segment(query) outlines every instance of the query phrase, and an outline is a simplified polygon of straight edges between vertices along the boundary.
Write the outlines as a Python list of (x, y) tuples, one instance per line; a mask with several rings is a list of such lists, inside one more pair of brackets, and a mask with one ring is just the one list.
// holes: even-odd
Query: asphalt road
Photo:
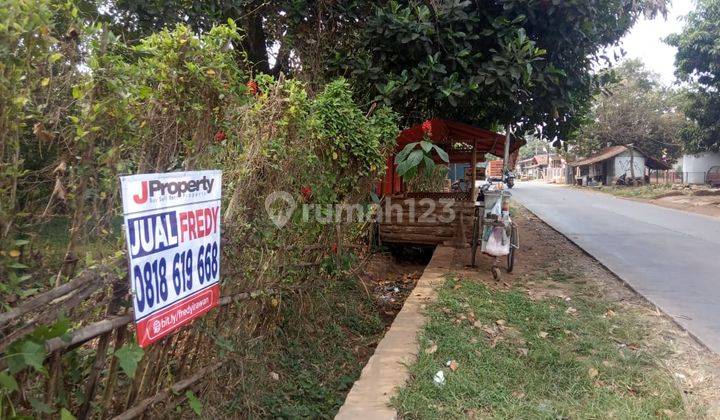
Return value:
[(513, 198), (597, 259), (634, 289), (669, 315), (712, 350), (720, 354), (720, 219), (614, 197), (606, 194), (579, 190), (566, 187), (529, 182), (520, 182), (512, 190)]

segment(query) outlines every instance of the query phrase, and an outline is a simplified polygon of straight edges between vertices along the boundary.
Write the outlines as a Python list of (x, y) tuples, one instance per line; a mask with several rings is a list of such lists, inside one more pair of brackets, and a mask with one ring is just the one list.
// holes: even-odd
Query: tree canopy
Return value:
[(678, 110), (678, 103), (682, 98), (682, 94), (660, 85), (656, 75), (646, 70), (640, 61), (629, 60), (616, 70), (617, 80), (607, 86), (605, 92), (597, 96), (587, 119), (574, 143), (573, 153), (582, 156), (587, 156), (609, 145), (627, 145), (632, 144), (650, 156), (671, 162), (677, 159), (681, 152), (680, 132), (686, 124), (685, 118), (682, 112)]
[(677, 77), (682, 81), (689, 83), (691, 87), (684, 111), (695, 124), (682, 131), (682, 138), (688, 152), (693, 153), (708, 151), (720, 151), (720, 49), (718, 45), (720, 38), (720, 0), (698, 0), (696, 10), (688, 15), (683, 32), (668, 37), (667, 42), (678, 49), (675, 60)]
[(608, 58), (599, 55), (600, 47), (616, 43), (640, 15), (664, 12), (665, 2), (609, 1), (515, 1), (476, 2), (455, 0), (440, 2), (390, 2), (379, 8), (362, 30), (360, 53), (352, 54), (348, 66), (368, 100), (380, 98), (393, 104), (396, 110), (413, 121), (435, 115), (490, 127), (495, 124), (518, 123), (528, 129), (542, 124), (548, 138), (572, 136), (593, 95), (605, 80), (591, 71), (595, 64)]
[(602, 47), (615, 44), (640, 16), (665, 12), (666, 0), (601, 0), (592, 2), (577, 0), (504, 0), (473, 2), (467, 0), (363, 2), (352, 0), (329, 2), (302, 0), (264, 2), (249, 0), (215, 0), (210, 2), (189, 0), (151, 1), (117, 0), (110, 10), (111, 22), (131, 35), (177, 22), (188, 22), (198, 31), (205, 31), (215, 23), (235, 19), (245, 35), (239, 45), (256, 71), (275, 73), (282, 71), (318, 84), (342, 74), (353, 84), (357, 96), (366, 104), (380, 100), (393, 107), (410, 124), (432, 116), (450, 118), (487, 127), (514, 123), (528, 130), (542, 124), (548, 137), (569, 138), (575, 133), (592, 97), (603, 83), (603, 76), (591, 72), (595, 65), (609, 59), (601, 54)]

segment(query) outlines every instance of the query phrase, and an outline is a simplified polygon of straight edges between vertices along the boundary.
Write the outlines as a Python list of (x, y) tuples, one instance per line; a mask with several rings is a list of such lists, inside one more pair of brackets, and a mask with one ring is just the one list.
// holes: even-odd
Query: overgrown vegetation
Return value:
[[(283, 0), (268, 2), (225, 0), (210, 2), (179, 0), (120, 0), (97, 12), (98, 19), (107, 22), (130, 39), (159, 30), (162, 26), (188, 22), (200, 34), (214, 25), (235, 18), (246, 37), (233, 45), (245, 52), (250, 66), (257, 71), (291, 75), (319, 87), (341, 74), (350, 79), (360, 103), (383, 102), (393, 107), (408, 125), (433, 117), (454, 119), (488, 128), (523, 122), (522, 129), (534, 130), (536, 124), (545, 124), (544, 132), (551, 138), (570, 139), (580, 124), (592, 97), (606, 81), (605, 76), (595, 76), (591, 69), (608, 66), (611, 60), (600, 52), (603, 47), (617, 43), (639, 17), (665, 13), (667, 0), (605, 0), (597, 1), (505, 0), (478, 2), (464, 0), (371, 2), (352, 0), (321, 2), (306, 0)], [(267, 45), (277, 45), (277, 50), (269, 54)]]
[[(2, 202), (0, 248), (0, 296), (4, 305), (0, 341), (0, 417), (67, 413), (83, 417), (101, 412), (118, 414), (196, 371), (223, 364), (225, 371), (257, 369), (268, 360), (258, 357), (245, 359), (258, 345), (284, 359), (298, 349), (277, 350), (294, 342), (278, 332), (278, 324), (291, 323), (283, 329), (335, 341), (339, 376), (356, 375), (358, 363), (348, 364), (356, 350), (342, 346), (361, 329), (369, 343), (379, 331), (376, 317), (351, 289), (337, 286), (356, 281), (351, 271), (358, 259), (345, 245), (361, 242), (368, 229), (321, 212), (324, 219), (299, 223), (303, 211), (299, 207), (283, 230), (275, 227), (265, 211), (265, 197), (273, 191), (285, 191), (300, 203), (326, 204), (343, 202), (370, 203), (368, 191), (384, 168), (385, 157), (397, 134), (397, 116), (386, 107), (359, 108), (346, 81), (340, 78), (311, 90), (303, 81), (260, 75), (251, 78), (247, 65), (229, 45), (242, 41), (233, 20), (197, 35), (186, 25), (161, 30), (129, 45), (103, 25), (90, 25), (73, 2), (37, 2), (16, 1), (2, 9), (4, 87), (11, 97), (3, 96), (0, 198)], [(69, 348), (65, 342), (103, 319), (122, 318), (131, 312), (119, 224), (120, 209), (118, 176), (122, 174), (218, 168), (224, 171), (222, 295), (243, 301), (226, 305), (147, 350), (135, 346), (132, 327), (121, 324)], [(307, 409), (308, 415), (330, 414), (343, 394), (340, 385), (321, 378), (312, 385), (329, 400)], [(276, 311), (308, 312), (307, 304), (320, 307), (323, 300), (346, 303), (325, 310), (326, 317), (272, 317)], [(37, 307), (23, 304), (57, 286), (69, 287), (68, 292)], [(242, 410), (259, 415), (283, 411), (279, 402), (260, 406), (244, 401)], [(197, 385), (184, 396), (198, 415), (206, 397)], [(294, 369), (310, 369), (304, 361)], [(224, 396), (239, 390), (223, 388)], [(286, 386), (304, 387), (299, 380)]]
[[(208, 418), (235, 417), (240, 413), (249, 417), (298, 418), (332, 418), (343, 402), (345, 397), (383, 333), (384, 325), (379, 319), (374, 302), (355, 279), (341, 279), (321, 287), (284, 298), (275, 309), (264, 314), (272, 326), (266, 339), (244, 344), (229, 336), (232, 347), (227, 355), (238, 360), (215, 381), (210, 380), (202, 395), (205, 402), (204, 416)], [(227, 392), (228, 386), (238, 392)]]
[[(556, 297), (534, 302), (520, 290), (494, 290), (474, 281), (450, 278), (440, 291), (438, 302), (429, 310), (430, 320), (422, 334), (418, 361), (410, 368), (413, 378), (394, 401), (399, 413), (406, 418), (456, 418), (479, 417), (502, 418), (643, 418), (693, 414), (684, 412), (683, 398), (669, 374), (656, 363), (658, 355), (637, 347), (649, 334), (634, 319), (615, 312), (616, 308), (601, 299), (574, 296), (571, 302)], [(434, 384), (433, 376), (444, 368), (446, 377), (443, 385)], [(447, 360), (457, 363), (447, 368)], [(555, 281), (568, 281), (563, 277)]]
[[(535, 0), (403, 2), (225, 1), (210, 2), (121, 0), (101, 3), (79, 0), (4, 0), (0, 6), (0, 237), (0, 417), (117, 415), (159, 394), (172, 401), (166, 405), (149, 403), (138, 408), (162, 417), (178, 403), (200, 416), (222, 416), (240, 409), (250, 416), (323, 417), (334, 412), (381, 327), (354, 284), (358, 258), (348, 245), (363, 243), (369, 226), (334, 217), (329, 203), (370, 204), (369, 191), (384, 171), (387, 154), (394, 147), (399, 125), (435, 117), (453, 118), (488, 128), (509, 123), (532, 131), (540, 123), (549, 137), (572, 138), (588, 108), (589, 100), (607, 80), (589, 71), (605, 60), (597, 49), (616, 43), (640, 16), (663, 13), (667, 0), (606, 0), (590, 2)], [(222, 290), (225, 305), (147, 350), (135, 346), (120, 226), (119, 175), (213, 168), (224, 170)], [(277, 229), (265, 211), (266, 196), (283, 190), (297, 202), (319, 205), (308, 223), (297, 207), (285, 228)], [(430, 153), (445, 153), (424, 141), (407, 150), (411, 175), (421, 161), (431, 176), (417, 182), (437, 182), (440, 178)], [(184, 382), (191, 372), (217, 372), (218, 368), (236, 382), (197, 381), (177, 395), (167, 388)], [(278, 46), (274, 66), (270, 67), (269, 45)]]

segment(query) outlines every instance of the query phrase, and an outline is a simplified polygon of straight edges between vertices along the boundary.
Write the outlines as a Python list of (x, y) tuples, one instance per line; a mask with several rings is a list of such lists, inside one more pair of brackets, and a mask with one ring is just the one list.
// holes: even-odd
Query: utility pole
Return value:
[(503, 181), (504, 181), (509, 168), (509, 155), (511, 138), (510, 129), (510, 124), (506, 124), (506, 139), (504, 147), (503, 169), (503, 173), (502, 177)]

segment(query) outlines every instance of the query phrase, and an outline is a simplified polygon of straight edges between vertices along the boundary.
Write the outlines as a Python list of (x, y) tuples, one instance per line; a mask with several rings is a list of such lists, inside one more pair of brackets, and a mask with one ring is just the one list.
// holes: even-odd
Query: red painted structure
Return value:
[[(395, 155), (404, 148), (407, 144), (423, 140), (426, 131), (431, 141), (435, 144), (442, 146), (449, 156), (449, 163), (472, 163), (472, 146), (477, 147), (477, 158), (478, 162), (484, 161), (484, 154), (489, 153), (502, 158), (504, 154), (505, 135), (459, 122), (441, 119), (431, 119), (422, 124), (419, 124), (404, 130), (398, 136), (396, 147), (392, 155), (388, 157), (385, 176), (378, 186), (379, 195), (390, 195), (399, 193), (404, 190), (402, 179), (396, 172)], [(510, 148), (510, 167), (513, 167), (517, 159), (519, 148), (526, 143), (521, 139), (514, 139)], [(459, 150), (450, 148), (456, 143), (464, 143), (468, 145), (468, 149)], [(444, 163), (437, 156), (433, 159), (438, 163)]]

